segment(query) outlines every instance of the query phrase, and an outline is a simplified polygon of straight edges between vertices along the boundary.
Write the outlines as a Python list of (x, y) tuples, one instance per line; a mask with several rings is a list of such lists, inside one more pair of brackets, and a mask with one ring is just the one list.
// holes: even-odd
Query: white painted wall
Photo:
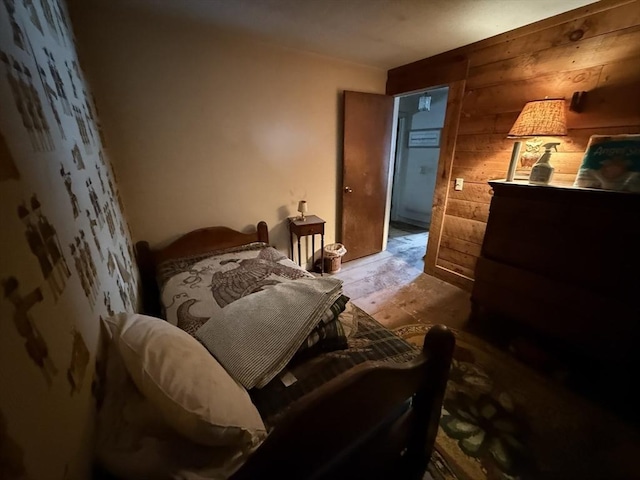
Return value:
[(394, 180), (392, 219), (428, 228), (430, 223), (434, 189), (440, 150), (436, 147), (408, 147), (408, 133), (412, 130), (435, 129), (442, 129), (445, 117), (448, 89), (446, 87), (428, 92), (432, 96), (431, 111), (417, 112), (417, 99), (421, 94), (400, 99), (400, 112), (405, 112), (406, 118), (406, 137), (402, 144), (398, 146), (397, 151), (399, 156), (396, 160), (396, 170)]
[(334, 242), (338, 215), (337, 195), (342, 147), (341, 92), (345, 90), (384, 93), (386, 71), (270, 45), (193, 21), (158, 16), (77, 2), (72, 12), (79, 43), (80, 57), (93, 83), (109, 146), (120, 177), (124, 200), (135, 240), (147, 239), (153, 244), (164, 243), (189, 230), (220, 224), (243, 230), (261, 219), (269, 222), (271, 239), (283, 252), (289, 250), (286, 217), (296, 215), (298, 200), (307, 199), (310, 213), (326, 219), (326, 243)]

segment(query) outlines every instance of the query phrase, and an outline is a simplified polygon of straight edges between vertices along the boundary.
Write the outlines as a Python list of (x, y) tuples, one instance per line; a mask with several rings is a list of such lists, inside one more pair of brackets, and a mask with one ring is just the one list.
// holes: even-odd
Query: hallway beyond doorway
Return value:
[(404, 261), (421, 272), (424, 272), (424, 259), (428, 238), (428, 231), (424, 228), (419, 227), (401, 222), (390, 221), (389, 232), (387, 247), (387, 251)]

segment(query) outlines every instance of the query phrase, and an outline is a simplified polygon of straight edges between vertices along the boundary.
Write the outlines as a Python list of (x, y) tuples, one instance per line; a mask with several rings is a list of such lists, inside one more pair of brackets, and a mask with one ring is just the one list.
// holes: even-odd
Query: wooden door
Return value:
[(342, 261), (352, 260), (382, 251), (388, 183), (393, 114), (393, 97), (382, 95), (349, 91), (345, 91), (344, 96), (343, 182), (342, 187), (342, 242), (348, 251)]

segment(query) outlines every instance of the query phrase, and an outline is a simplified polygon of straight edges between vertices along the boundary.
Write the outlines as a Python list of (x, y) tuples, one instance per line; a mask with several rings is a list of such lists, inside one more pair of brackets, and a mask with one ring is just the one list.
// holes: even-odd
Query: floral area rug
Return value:
[[(425, 479), (444, 480), (571, 478), (589, 479), (640, 478), (640, 435), (613, 415), (569, 391), (558, 383), (544, 377), (519, 362), (508, 354), (497, 349), (471, 334), (455, 331), (456, 345), (451, 373), (446, 392), (434, 456)], [(395, 332), (414, 345), (420, 346), (430, 325), (414, 324), (397, 328)]]

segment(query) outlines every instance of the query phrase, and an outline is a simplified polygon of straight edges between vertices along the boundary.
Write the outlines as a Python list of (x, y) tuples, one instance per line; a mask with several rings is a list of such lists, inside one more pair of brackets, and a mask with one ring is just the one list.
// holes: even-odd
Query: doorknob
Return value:
[(345, 193), (352, 193), (353, 191), (352, 187), (346, 186), (344, 188)]

